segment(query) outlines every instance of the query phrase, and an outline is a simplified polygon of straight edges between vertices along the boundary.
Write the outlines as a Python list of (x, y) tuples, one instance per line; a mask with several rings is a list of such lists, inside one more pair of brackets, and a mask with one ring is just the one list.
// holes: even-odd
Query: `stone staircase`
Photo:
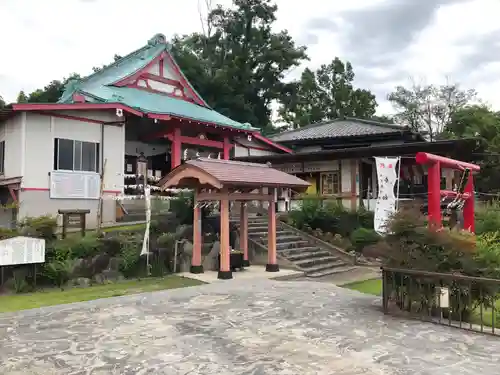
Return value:
[[(278, 221), (277, 223), (276, 236), (277, 256), (285, 259), (294, 264), (296, 268), (304, 272), (307, 277), (313, 278), (336, 274), (349, 271), (355, 268), (355, 266), (334, 250), (325, 248), (325, 246), (319, 246), (298, 231), (288, 227)], [(249, 216), (248, 221), (248, 229), (249, 239), (267, 247), (268, 225), (268, 221), (267, 217), (259, 216)], [(233, 217), (234, 224), (239, 225), (239, 218)]]

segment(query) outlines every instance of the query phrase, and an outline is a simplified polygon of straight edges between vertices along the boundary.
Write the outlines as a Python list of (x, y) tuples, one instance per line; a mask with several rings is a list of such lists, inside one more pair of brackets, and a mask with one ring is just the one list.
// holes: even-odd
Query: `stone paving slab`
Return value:
[(382, 315), (379, 307), (380, 300), (327, 283), (261, 280), (233, 280), (221, 283), (58, 306), (0, 315), (0, 375), (101, 374), (178, 374), (257, 375), (261, 374), (292, 375), (325, 374), (350, 375), (435, 375), (500, 374), (500, 342), (497, 338), (414, 321), (406, 321)]
[[(233, 271), (233, 279), (238, 281), (246, 279), (263, 279), (286, 280), (300, 278), (304, 277), (304, 272), (296, 270), (280, 268), (279, 272), (266, 272), (264, 265), (253, 265), (243, 270)], [(218, 271), (206, 271), (203, 273), (197, 274), (193, 274), (189, 272), (183, 272), (179, 274), (179, 276), (191, 278), (207, 283), (211, 283), (218, 282), (227, 283), (227, 280), (222, 280), (218, 279)]]

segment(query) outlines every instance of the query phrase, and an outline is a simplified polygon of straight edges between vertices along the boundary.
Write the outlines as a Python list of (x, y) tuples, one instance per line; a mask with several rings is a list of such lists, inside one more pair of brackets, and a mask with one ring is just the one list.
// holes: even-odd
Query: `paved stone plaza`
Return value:
[(181, 289), (33, 310), (15, 314), (0, 315), (0, 375), (101, 374), (250, 374), (283, 374), (296, 375), (319, 374), (353, 375), (414, 374), (427, 375), (498, 374), (500, 370), (500, 339), (435, 325), (384, 317), (379, 309), (380, 301), (330, 284), (305, 281), (232, 280), (226, 282)]

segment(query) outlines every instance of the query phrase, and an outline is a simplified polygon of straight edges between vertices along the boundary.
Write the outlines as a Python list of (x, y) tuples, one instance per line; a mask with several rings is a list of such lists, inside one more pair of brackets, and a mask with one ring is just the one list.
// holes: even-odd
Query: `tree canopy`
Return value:
[(354, 88), (353, 83), (355, 75), (351, 63), (341, 61), (337, 56), (331, 63), (323, 65), (315, 72), (307, 68), (303, 71), (300, 80), (289, 83), (281, 99), (280, 115), (283, 121), (295, 128), (321, 121), (349, 117), (363, 118), (368, 119), (373, 117), (376, 111), (377, 103), (374, 95), (368, 90)]
[(481, 167), (481, 171), (476, 178), (475, 185), (477, 191), (496, 193), (500, 192), (500, 175), (497, 170), (500, 162), (500, 113), (492, 110), (488, 106), (482, 105), (470, 105), (459, 109), (453, 113), (441, 136), (445, 138), (457, 139), (466, 138), (476, 138), (478, 143), (477, 152), (473, 157), (471, 161), (479, 163)]
[(204, 32), (175, 38), (173, 42), (173, 53), (187, 77), (197, 90), (214, 109), (227, 116), (241, 122), (247, 122), (262, 129), (271, 125), (271, 101), (280, 99), (285, 85), (282, 81), (286, 72), (306, 59), (305, 47), (297, 46), (287, 31), (273, 32), (272, 27), (276, 19), (277, 6), (269, 0), (233, 0), (233, 8), (227, 9), (220, 6), (209, 10)]
[[(329, 64), (321, 66), (315, 73), (306, 67), (299, 82), (285, 83), (285, 77), (290, 70), (296, 68), (308, 59), (305, 47), (297, 45), (286, 30), (276, 31), (275, 26), (277, 7), (271, 0), (233, 0), (232, 8), (225, 8), (219, 5), (212, 8), (210, 0), (205, 0), (207, 11), (206, 19), (202, 19), (202, 31), (171, 38), (172, 52), (188, 79), (213, 109), (237, 121), (259, 127), (267, 134), (278, 131), (272, 125), (272, 102), (281, 103), (281, 119), (293, 126), (301, 126), (308, 123), (346, 116), (368, 118), (373, 116), (377, 105), (374, 95), (367, 90), (355, 89), (352, 84), (354, 74), (351, 64), (336, 58)], [(52, 81), (45, 87), (30, 93), (19, 92), (18, 102), (56, 102), (61, 95), (68, 80), (79, 76), (74, 74), (65, 79)], [(92, 68), (94, 73), (106, 66)], [(121, 57), (115, 54), (115, 61)]]
[(394, 92), (388, 94), (388, 99), (392, 104), (396, 112), (395, 118), (397, 122), (408, 126), (414, 131), (427, 133), (430, 139), (433, 140), (440, 134), (451, 120), (455, 112), (463, 108), (471, 102), (477, 95), (475, 90), (462, 90), (458, 84), (432, 85), (420, 85), (413, 82), (411, 87), (397, 86)]

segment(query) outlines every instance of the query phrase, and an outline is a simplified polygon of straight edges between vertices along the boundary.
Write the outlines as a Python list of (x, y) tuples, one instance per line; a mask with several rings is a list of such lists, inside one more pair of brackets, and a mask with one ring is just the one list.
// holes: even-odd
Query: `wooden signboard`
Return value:
[(81, 233), (82, 237), (85, 236), (86, 222), (86, 216), (91, 210), (58, 210), (58, 213), (62, 215), (63, 220), (62, 221), (62, 238), (66, 238), (67, 230), (69, 228), (79, 228)]

